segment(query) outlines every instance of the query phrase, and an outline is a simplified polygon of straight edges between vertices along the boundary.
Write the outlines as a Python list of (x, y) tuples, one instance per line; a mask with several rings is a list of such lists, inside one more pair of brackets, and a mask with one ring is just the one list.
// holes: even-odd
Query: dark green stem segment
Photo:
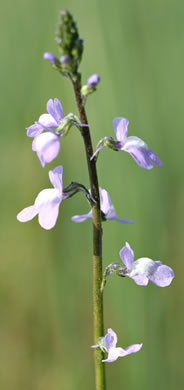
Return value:
[[(99, 193), (99, 189), (97, 173), (95, 160), (89, 161), (93, 153), (91, 138), (90, 134), (89, 127), (84, 127), (81, 132), (83, 137), (85, 147), (90, 183), (90, 185), (92, 196), (96, 202), (92, 208), (93, 236), (93, 304), (94, 326), (94, 341), (95, 345), (98, 341), (98, 339), (104, 335), (103, 316), (103, 295), (100, 290), (101, 286), (102, 278), (102, 234), (101, 217)], [(104, 363), (102, 363), (103, 353), (99, 348), (95, 348), (95, 359), (96, 381), (96, 390), (105, 390), (105, 370)], [(80, 89), (80, 80), (76, 77), (72, 82), (75, 94), (76, 101), (80, 117), (81, 124), (88, 124), (86, 113), (83, 104)]]

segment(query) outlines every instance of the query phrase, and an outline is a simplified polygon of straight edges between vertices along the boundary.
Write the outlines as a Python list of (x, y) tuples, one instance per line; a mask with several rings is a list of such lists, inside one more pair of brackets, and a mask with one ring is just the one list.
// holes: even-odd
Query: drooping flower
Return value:
[[(45, 164), (50, 162), (57, 157), (60, 149), (60, 137), (64, 134), (61, 132), (57, 133), (52, 129), (58, 129), (63, 119), (63, 111), (62, 106), (59, 100), (57, 98), (53, 99), (49, 99), (47, 103), (47, 109), (48, 113), (42, 114), (38, 120), (39, 121), (27, 128), (27, 136), (34, 138), (32, 145), (32, 150), (37, 152), (38, 157), (43, 167), (45, 166)], [(46, 132), (42, 131), (46, 130)]]
[(126, 245), (120, 250), (120, 257), (126, 268), (118, 273), (124, 276), (128, 276), (134, 280), (137, 285), (147, 286), (149, 280), (156, 285), (160, 287), (165, 287), (170, 285), (174, 277), (174, 272), (168, 265), (163, 265), (161, 261), (154, 261), (149, 258), (141, 258), (135, 261), (134, 260), (134, 252), (130, 246), (126, 241)]
[(122, 150), (129, 153), (134, 159), (139, 166), (148, 170), (153, 168), (153, 163), (161, 167), (163, 164), (158, 157), (153, 151), (149, 149), (148, 145), (141, 139), (135, 136), (128, 136), (128, 126), (129, 122), (128, 119), (120, 117), (116, 117), (113, 121), (114, 132), (117, 140), (116, 141), (111, 137), (106, 137), (99, 141), (97, 148), (95, 152), (91, 158), (92, 159), (97, 156), (101, 149), (106, 146), (112, 149), (117, 151)]
[[(118, 221), (122, 223), (132, 223), (135, 221), (122, 219), (116, 216), (116, 213), (109, 194), (105, 189), (99, 188), (100, 196), (100, 206), (101, 208), (102, 220), (114, 220)], [(77, 222), (82, 222), (89, 218), (92, 218), (92, 210), (90, 210), (90, 212), (86, 214), (81, 215), (77, 215), (72, 217), (72, 221)]]
[(107, 359), (102, 360), (102, 362), (111, 362), (116, 361), (119, 357), (123, 357), (128, 355), (134, 353), (138, 352), (142, 347), (143, 344), (134, 344), (124, 349), (120, 347), (116, 347), (117, 341), (117, 336), (115, 332), (110, 328), (109, 328), (106, 335), (105, 336), (100, 338), (99, 340), (99, 344), (93, 345), (92, 344), (91, 348), (95, 348), (99, 347), (103, 352), (107, 352), (109, 354), (108, 355)]
[(23, 209), (17, 216), (17, 220), (21, 222), (26, 222), (32, 220), (38, 214), (38, 220), (41, 227), (47, 230), (52, 229), (55, 225), (58, 217), (59, 211), (59, 207), (62, 200), (67, 197), (67, 194), (63, 194), (63, 185), (62, 183), (63, 167), (59, 166), (54, 169), (49, 171), (49, 177), (50, 181), (54, 188), (45, 189), (41, 191), (38, 195), (35, 200), (34, 205), (28, 207)]

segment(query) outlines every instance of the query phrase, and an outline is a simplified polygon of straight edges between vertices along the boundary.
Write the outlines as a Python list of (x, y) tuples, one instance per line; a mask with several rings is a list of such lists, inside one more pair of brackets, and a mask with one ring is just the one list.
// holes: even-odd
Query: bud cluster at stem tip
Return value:
[(83, 48), (83, 40), (79, 36), (78, 30), (76, 24), (73, 19), (72, 15), (68, 11), (64, 10), (60, 12), (60, 20), (56, 36), (56, 41), (59, 47), (62, 56), (61, 58), (61, 62), (64, 66), (65, 63), (69, 67), (72, 74), (77, 74), (79, 64), (82, 58)]

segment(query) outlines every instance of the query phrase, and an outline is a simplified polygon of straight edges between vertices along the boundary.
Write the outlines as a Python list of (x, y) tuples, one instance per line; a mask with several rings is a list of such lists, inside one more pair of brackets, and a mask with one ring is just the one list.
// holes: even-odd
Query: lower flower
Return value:
[(90, 348), (97, 348), (99, 347), (103, 352), (107, 352), (108, 354), (107, 359), (102, 360), (102, 362), (111, 362), (116, 361), (119, 357), (123, 357), (128, 355), (134, 353), (138, 352), (142, 347), (143, 344), (135, 344), (131, 345), (124, 349), (120, 347), (116, 347), (117, 341), (117, 336), (115, 332), (110, 328), (109, 328), (106, 335), (98, 340), (98, 344), (90, 346), (92, 347)]

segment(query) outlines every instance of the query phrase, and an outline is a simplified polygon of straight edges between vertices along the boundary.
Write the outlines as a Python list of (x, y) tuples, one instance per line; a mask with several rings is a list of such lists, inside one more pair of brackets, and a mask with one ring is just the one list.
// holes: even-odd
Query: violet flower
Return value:
[(129, 244), (126, 241), (126, 245), (120, 250), (120, 257), (126, 268), (126, 269), (118, 273), (124, 276), (128, 276), (134, 280), (137, 285), (147, 286), (149, 280), (156, 285), (160, 287), (165, 287), (170, 285), (174, 277), (174, 272), (168, 265), (163, 265), (161, 261), (154, 261), (149, 258), (141, 258), (135, 261), (134, 260), (134, 253)]
[[(102, 220), (114, 220), (118, 221), (122, 223), (132, 223), (135, 221), (129, 220), (127, 220), (119, 218), (116, 215), (116, 213), (109, 194), (105, 189), (99, 188), (100, 196), (100, 204), (101, 208)], [(81, 215), (77, 215), (72, 217), (72, 221), (77, 222), (82, 222), (89, 218), (92, 218), (92, 210), (90, 210), (90, 212), (86, 214)]]
[[(48, 113), (43, 114), (39, 117), (38, 122), (27, 128), (27, 136), (34, 137), (32, 145), (32, 150), (37, 152), (37, 154), (42, 166), (44, 167), (46, 163), (50, 162), (57, 157), (60, 149), (60, 138), (64, 133), (56, 133), (51, 129), (57, 129), (61, 123), (63, 116), (63, 111), (62, 106), (59, 100), (56, 97), (54, 100), (50, 99), (47, 103), (47, 109)], [(43, 133), (43, 130), (47, 130), (48, 131)]]
[(91, 160), (98, 155), (99, 151), (106, 146), (113, 149), (117, 151), (122, 150), (129, 153), (134, 159), (139, 166), (148, 170), (153, 168), (153, 163), (161, 167), (163, 164), (155, 153), (149, 149), (148, 145), (141, 139), (135, 136), (128, 137), (128, 126), (129, 122), (127, 118), (118, 117), (113, 120), (114, 133), (117, 139), (117, 143), (112, 137), (106, 137), (99, 141), (97, 148), (95, 152), (91, 158)]
[(99, 340), (99, 344), (93, 345), (92, 344), (91, 348), (95, 348), (99, 347), (103, 352), (107, 352), (109, 354), (108, 355), (107, 359), (102, 360), (102, 362), (111, 362), (116, 361), (119, 357), (123, 357), (128, 355), (134, 353), (138, 352), (142, 347), (143, 344), (134, 344), (124, 349), (120, 347), (116, 347), (117, 341), (117, 336), (115, 332), (110, 328), (109, 328), (106, 335), (105, 336), (100, 338)]
[(28, 207), (22, 210), (17, 216), (17, 220), (21, 222), (26, 222), (32, 220), (38, 214), (38, 220), (41, 227), (47, 230), (52, 229), (55, 225), (58, 217), (59, 211), (59, 207), (62, 200), (68, 196), (63, 194), (63, 185), (62, 183), (63, 167), (59, 166), (54, 169), (49, 171), (49, 177), (50, 181), (54, 188), (45, 189), (41, 191), (38, 195), (35, 200), (34, 205)]

